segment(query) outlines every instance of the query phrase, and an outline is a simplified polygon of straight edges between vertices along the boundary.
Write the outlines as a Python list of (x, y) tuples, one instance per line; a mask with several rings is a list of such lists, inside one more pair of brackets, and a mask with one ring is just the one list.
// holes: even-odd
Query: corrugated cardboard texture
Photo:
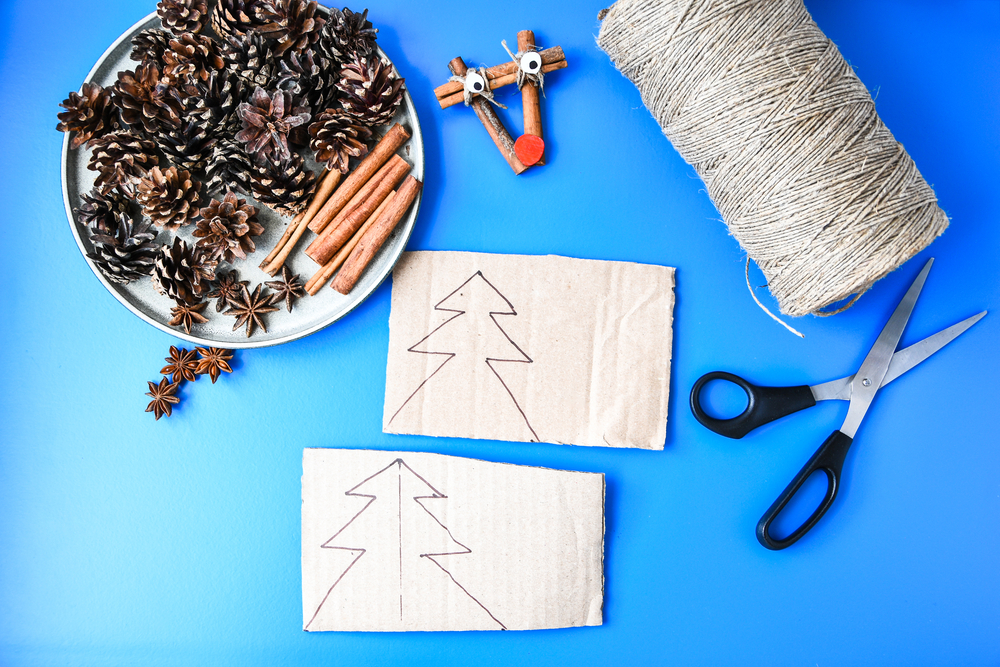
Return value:
[(384, 432), (566, 444), (662, 449), (665, 441), (671, 352), (674, 271), (671, 267), (548, 256), (501, 255), (460, 252), (407, 252), (394, 270), (383, 428)]
[(305, 631), (523, 630), (602, 624), (603, 586), (604, 474), (560, 471), (424, 453), (326, 449), (303, 450), (302, 507), (302, 594)]

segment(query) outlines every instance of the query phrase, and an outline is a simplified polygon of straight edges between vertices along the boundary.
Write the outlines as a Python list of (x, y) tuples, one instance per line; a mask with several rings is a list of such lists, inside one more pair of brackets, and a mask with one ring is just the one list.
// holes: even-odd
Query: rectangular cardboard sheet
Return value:
[(302, 495), (302, 599), (305, 631), (524, 630), (602, 624), (603, 586), (604, 474), (553, 470), (424, 453), (329, 449), (304, 449)]
[(665, 441), (671, 352), (674, 273), (672, 267), (558, 257), (427, 251), (406, 253), (394, 269), (383, 425), (384, 432), (566, 444), (662, 449)]

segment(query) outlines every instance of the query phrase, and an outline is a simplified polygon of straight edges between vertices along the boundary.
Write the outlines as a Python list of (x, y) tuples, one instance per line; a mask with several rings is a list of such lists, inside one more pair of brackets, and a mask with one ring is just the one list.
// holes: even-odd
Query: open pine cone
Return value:
[(189, 171), (179, 170), (174, 166), (161, 171), (159, 167), (155, 167), (136, 185), (136, 197), (143, 208), (143, 213), (157, 225), (172, 230), (191, 223), (199, 214), (198, 204), (201, 183), (191, 179)]
[(334, 63), (311, 48), (307, 48), (301, 52), (292, 52), (279, 62), (280, 72), (277, 83), (277, 87), (288, 92), (292, 95), (294, 106), (306, 107), (312, 110), (321, 110), (332, 106), (338, 95), (336, 85), (339, 80), (339, 69)]
[(310, 119), (309, 109), (292, 108), (292, 99), (289, 93), (279, 90), (270, 95), (261, 88), (257, 86), (249, 102), (240, 104), (236, 111), (243, 123), (243, 130), (236, 135), (235, 139), (246, 144), (245, 150), (256, 164), (279, 164), (287, 161), (292, 157), (288, 145), (288, 133), (294, 128), (307, 123)]
[(131, 213), (130, 201), (117, 190), (112, 190), (105, 194), (95, 188), (89, 193), (80, 194), (84, 203), (73, 211), (79, 224), (95, 233), (114, 234), (124, 218), (130, 217)]
[(279, 213), (290, 216), (296, 215), (306, 208), (317, 184), (315, 175), (307, 168), (303, 159), (297, 154), (292, 154), (291, 159), (280, 165), (256, 166), (251, 174), (252, 193), (256, 199)]
[(354, 54), (369, 56), (374, 52), (378, 32), (367, 19), (368, 9), (361, 13), (355, 13), (346, 7), (342, 10), (330, 8), (329, 18), (321, 31), (317, 46), (323, 55), (336, 62), (341, 63), (349, 61)]
[(241, 77), (248, 88), (260, 87), (267, 90), (275, 89), (280, 75), (279, 59), (274, 53), (270, 43), (255, 30), (248, 30), (242, 37), (229, 39), (222, 49), (222, 54), (227, 69)]
[(330, 170), (336, 169), (345, 175), (349, 169), (348, 162), (351, 157), (361, 157), (368, 153), (368, 147), (365, 142), (371, 139), (372, 133), (370, 129), (356, 122), (353, 117), (339, 109), (328, 109), (316, 117), (315, 121), (308, 127), (311, 138), (310, 147), (315, 153), (316, 161), (325, 162)]
[(216, 33), (225, 40), (234, 37), (242, 37), (247, 31), (259, 28), (266, 23), (257, 18), (255, 8), (256, 0), (219, 0), (212, 13), (211, 24)]
[(159, 67), (155, 62), (147, 61), (138, 66), (135, 71), (127, 70), (118, 73), (118, 81), (114, 84), (113, 101), (120, 108), (122, 121), (132, 130), (153, 135), (160, 131), (180, 127), (183, 102), (176, 88), (162, 83)]
[(233, 190), (246, 194), (250, 194), (252, 190), (251, 181), (251, 173), (253, 169), (250, 160), (239, 144), (229, 139), (224, 139), (214, 144), (211, 156), (205, 169), (206, 178), (205, 187), (208, 191)]
[(157, 13), (164, 28), (175, 35), (180, 35), (184, 33), (199, 33), (209, 19), (207, 0), (161, 0), (157, 5)]
[(163, 56), (164, 52), (169, 48), (169, 42), (171, 35), (163, 30), (154, 28), (142, 31), (130, 40), (133, 47), (130, 58), (141, 63), (152, 62), (162, 68)]
[(189, 82), (208, 80), (211, 72), (224, 68), (225, 64), (216, 42), (208, 36), (186, 32), (169, 41), (169, 47), (163, 54), (164, 69), (163, 74), (165, 82), (180, 87)]
[(187, 122), (180, 128), (155, 135), (155, 141), (157, 146), (174, 165), (181, 169), (189, 171), (198, 171), (204, 169), (211, 157), (213, 145), (217, 142), (214, 129), (201, 123), (195, 122)]
[(275, 48), (276, 55), (280, 56), (289, 50), (300, 51), (306, 46), (319, 40), (319, 34), (326, 21), (318, 15), (317, 8), (318, 4), (316, 0), (260, 0), (256, 3), (255, 11), (259, 20), (266, 23), (258, 29), (264, 37), (277, 41)]
[(216, 261), (212, 259), (202, 250), (187, 244), (183, 239), (176, 237), (172, 245), (162, 247), (155, 258), (152, 273), (152, 280), (158, 292), (171, 298), (180, 303), (194, 304), (201, 300), (208, 292), (215, 277)]
[(359, 123), (372, 127), (389, 123), (395, 114), (398, 106), (402, 103), (404, 79), (395, 77), (392, 63), (375, 55), (368, 57), (356, 56), (354, 62), (342, 66), (340, 82), (336, 86), (342, 92), (341, 103), (346, 112), (355, 118)]
[(247, 204), (245, 199), (238, 199), (235, 193), (228, 191), (222, 201), (212, 199), (211, 203), (200, 211), (202, 217), (192, 235), (200, 239), (196, 245), (205, 251), (212, 259), (232, 262), (235, 258), (246, 259), (247, 254), (255, 251), (255, 244), (252, 237), (261, 235), (265, 229), (256, 219), (258, 208)]
[(245, 91), (242, 79), (229, 70), (211, 71), (208, 80), (189, 87), (191, 94), (187, 101), (186, 117), (203, 129), (218, 137), (232, 137), (241, 128), (242, 124), (236, 112), (238, 105), (245, 101), (245, 96), (250, 91)]
[(60, 104), (66, 111), (57, 114), (59, 121), (56, 130), (74, 133), (70, 141), (71, 148), (77, 148), (107, 133), (120, 129), (117, 117), (117, 111), (111, 100), (111, 93), (99, 85), (92, 83), (83, 83), (80, 93), (70, 92), (69, 97)]
[(92, 234), (90, 238), (95, 250), (86, 254), (109, 280), (118, 284), (127, 284), (133, 280), (152, 273), (155, 259), (161, 247), (155, 243), (156, 233), (149, 223), (141, 221), (134, 222), (127, 216), (121, 216), (115, 229)]
[(88, 165), (88, 169), (99, 172), (95, 182), (95, 188), (105, 195), (118, 186), (131, 197), (135, 185), (146, 176), (147, 172), (158, 164), (159, 158), (154, 154), (155, 146), (153, 142), (141, 138), (130, 132), (115, 132), (101, 136), (92, 142), (93, 149)]

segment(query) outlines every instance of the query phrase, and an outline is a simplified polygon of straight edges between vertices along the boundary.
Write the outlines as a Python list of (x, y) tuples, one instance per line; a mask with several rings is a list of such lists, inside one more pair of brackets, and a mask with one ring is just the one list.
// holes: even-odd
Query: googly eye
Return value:
[(485, 80), (481, 75), (475, 72), (469, 72), (466, 76), (464, 84), (465, 91), (475, 94), (482, 93), (485, 88)]
[(540, 55), (536, 52), (528, 52), (521, 57), (519, 65), (520, 69), (525, 72), (531, 74), (537, 73), (541, 70), (542, 62)]

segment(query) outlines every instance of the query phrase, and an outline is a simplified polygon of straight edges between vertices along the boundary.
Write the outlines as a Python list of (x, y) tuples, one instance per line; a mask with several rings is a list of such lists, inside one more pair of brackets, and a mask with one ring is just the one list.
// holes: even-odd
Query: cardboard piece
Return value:
[(604, 474), (561, 471), (424, 453), (326, 449), (304, 449), (302, 495), (302, 596), (305, 631), (525, 630), (602, 624), (603, 595)]
[(663, 449), (665, 440), (671, 352), (674, 271), (671, 267), (548, 256), (501, 255), (463, 252), (412, 252), (404, 254), (394, 270), (383, 426), (384, 432), (566, 444)]

